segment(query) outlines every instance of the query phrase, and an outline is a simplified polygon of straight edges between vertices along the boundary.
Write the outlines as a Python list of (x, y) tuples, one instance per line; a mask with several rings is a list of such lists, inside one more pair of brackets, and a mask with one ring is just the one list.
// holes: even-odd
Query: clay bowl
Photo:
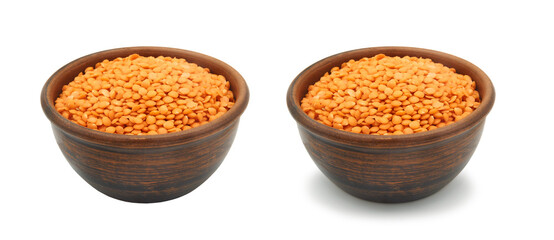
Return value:
[[(296, 121), (302, 141), (309, 154), (319, 169), (336, 185), (349, 194), (369, 201), (393, 203), (413, 201), (429, 196), (438, 191), (454, 179), (467, 164), (478, 144), (485, 124), (485, 118), (493, 106), (495, 95), (495, 90), (489, 78), (481, 69), (467, 61), (455, 56), (433, 50), (405, 47), (374, 47), (344, 52), (323, 59), (310, 66), (298, 75), (289, 87), (287, 95), (287, 103), (290, 113)], [(371, 57), (380, 53), (390, 56), (411, 56), (429, 58), (434, 61), (456, 69), (458, 73), (467, 74), (474, 80), (482, 99), (481, 105), (467, 117), (455, 123), (431, 131), (404, 135), (386, 136), (365, 135), (338, 130), (317, 122), (309, 117), (300, 109), (300, 101), (307, 92), (308, 86), (312, 84), (332, 68), (351, 59), (359, 60), (364, 57)]]
[[(194, 190), (210, 177), (222, 162), (232, 145), (239, 123), (239, 118), (247, 106), (249, 98), (249, 90), (243, 78), (235, 69), (218, 59), (191, 51), (160, 47), (129, 47), (102, 51), (82, 57), (67, 64), (52, 75), (44, 85), (41, 95), (41, 102), (44, 113), (51, 122), (56, 141), (71, 167), (87, 182), (99, 191), (113, 198), (131, 202), (160, 202), (180, 197)], [(134, 53), (144, 56), (166, 56), (184, 58), (188, 61), (210, 69), (212, 73), (224, 75), (230, 84), (236, 98), (236, 103), (231, 109), (219, 118), (201, 126), (180, 132), (146, 136), (133, 136), (107, 133), (85, 128), (68, 120), (58, 113), (53, 106), (54, 101), (61, 92), (61, 88), (86, 68), (106, 59), (125, 57)]]

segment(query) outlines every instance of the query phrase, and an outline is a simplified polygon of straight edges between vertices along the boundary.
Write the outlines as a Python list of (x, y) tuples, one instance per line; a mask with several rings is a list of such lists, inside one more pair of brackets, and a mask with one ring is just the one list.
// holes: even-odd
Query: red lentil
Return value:
[(379, 135), (406, 134), (421, 132), (435, 129), (450, 124), (467, 116), (480, 105), (479, 93), (475, 88), (475, 83), (469, 76), (456, 73), (455, 69), (436, 63), (429, 59), (413, 57), (390, 57), (380, 53), (374, 57), (348, 61), (326, 73), (319, 81), (309, 87), (308, 92), (301, 102), (302, 109), (309, 116), (319, 122), (338, 129), (358, 133)]
[(62, 92), (55, 102), (55, 108), (63, 116), (80, 125), (93, 129), (110, 133), (139, 135), (148, 134), (160, 134), (185, 130), (204, 124), (219, 117), (230, 109), (234, 103), (234, 97), (229, 83), (224, 76), (210, 73), (209, 69), (188, 62), (184, 59), (165, 57), (144, 57), (137, 54), (133, 54), (127, 57), (101, 61), (93, 67), (89, 67), (71, 82), (63, 87)]

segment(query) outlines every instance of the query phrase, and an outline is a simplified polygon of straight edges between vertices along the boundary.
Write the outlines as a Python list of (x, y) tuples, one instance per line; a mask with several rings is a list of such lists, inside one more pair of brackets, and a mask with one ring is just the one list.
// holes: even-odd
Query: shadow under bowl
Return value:
[[(432, 195), (448, 184), (459, 174), (469, 161), (477, 146), (484, 128), (486, 115), (490, 112), (495, 100), (495, 91), (491, 81), (483, 71), (468, 61), (452, 55), (432, 50), (418, 48), (393, 46), (391, 47), (375, 47), (353, 50), (337, 54), (321, 60), (308, 67), (295, 78), (287, 92), (287, 103), (290, 113), (297, 123), (302, 141), (307, 151), (319, 169), (337, 186), (351, 195), (370, 201), (392, 203), (413, 201)], [(481, 104), (477, 109), (466, 117), (452, 124), (430, 131), (412, 134), (383, 136), (354, 133), (340, 130), (327, 126), (316, 121), (303, 112), (300, 106), (301, 101), (308, 91), (308, 87), (318, 81), (325, 73), (351, 59), (358, 60), (364, 57), (372, 57), (380, 53), (390, 56), (407, 56), (428, 58), (437, 63), (456, 69), (457, 73), (468, 75), (476, 82), (476, 89), (480, 92)]]
[[(243, 78), (235, 69), (223, 62), (207, 55), (180, 49), (160, 47), (126, 47), (98, 52), (77, 59), (62, 67), (50, 77), (43, 87), (41, 95), (41, 105), (46, 116), (50, 120), (56, 141), (63, 154), (71, 166), (86, 182), (99, 191), (111, 197), (124, 201), (145, 203), (167, 201), (184, 195), (194, 190), (209, 178), (221, 164), (230, 149), (237, 131), (240, 116), (246, 108), (249, 98), (249, 90)], [(235, 97), (235, 105), (227, 112), (220, 117), (206, 124), (188, 130), (167, 134), (135, 136), (101, 132), (78, 125), (65, 118), (54, 109), (54, 102), (61, 92), (63, 86), (72, 81), (79, 73), (105, 59), (112, 60), (118, 57), (126, 57), (134, 53), (144, 56), (161, 56), (183, 58), (190, 62), (209, 69), (211, 73), (225, 76)]]

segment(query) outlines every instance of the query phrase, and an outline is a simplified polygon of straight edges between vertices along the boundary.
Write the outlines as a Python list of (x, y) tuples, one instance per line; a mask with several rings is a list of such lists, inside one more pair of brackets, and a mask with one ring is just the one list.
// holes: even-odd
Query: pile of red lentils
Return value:
[(308, 116), (326, 125), (339, 129), (356, 133), (379, 135), (392, 135), (407, 134), (428, 131), (453, 123), (467, 116), (480, 105), (479, 94), (475, 87), (475, 83), (469, 76), (456, 73), (455, 69), (436, 63), (429, 59), (413, 57), (391, 57), (381, 54), (369, 58), (364, 58), (357, 61), (351, 60), (325, 74), (319, 81), (309, 87), (308, 92), (301, 102), (301, 107)]
[(209, 69), (188, 62), (184, 59), (167, 57), (144, 57), (134, 53), (128, 57), (111, 60), (105, 60), (79, 74), (73, 81), (63, 87), (62, 92), (55, 102), (55, 109), (65, 117), (78, 124), (89, 128), (110, 133), (134, 135), (153, 134), (161, 134), (181, 131), (202, 125), (219, 117), (229, 110), (234, 104), (234, 97), (228, 81), (223, 76), (210, 73)]

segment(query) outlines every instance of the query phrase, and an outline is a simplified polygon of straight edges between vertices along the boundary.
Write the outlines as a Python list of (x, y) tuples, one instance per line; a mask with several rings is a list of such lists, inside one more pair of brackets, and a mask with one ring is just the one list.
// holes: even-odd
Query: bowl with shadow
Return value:
[[(490, 79), (480, 68), (461, 58), (445, 53), (433, 50), (410, 47), (387, 46), (365, 48), (343, 52), (323, 59), (313, 64), (300, 73), (291, 83), (286, 96), (287, 106), (298, 127), (301, 139), (309, 155), (323, 174), (342, 190), (356, 197), (370, 201), (389, 203), (409, 202), (430, 196), (444, 187), (459, 174), (469, 161), (477, 147), (485, 125), (485, 118), (492, 108), (495, 98), (495, 91)], [(475, 82), (475, 87), (481, 98), (480, 105), (472, 112), (457, 122), (428, 131), (397, 135), (373, 135), (340, 130), (317, 121), (309, 116), (302, 107), (302, 100), (308, 92), (309, 87), (318, 81), (324, 74), (348, 61), (376, 56), (380, 54), (389, 56), (426, 58), (454, 69), (458, 73), (470, 76)]]

